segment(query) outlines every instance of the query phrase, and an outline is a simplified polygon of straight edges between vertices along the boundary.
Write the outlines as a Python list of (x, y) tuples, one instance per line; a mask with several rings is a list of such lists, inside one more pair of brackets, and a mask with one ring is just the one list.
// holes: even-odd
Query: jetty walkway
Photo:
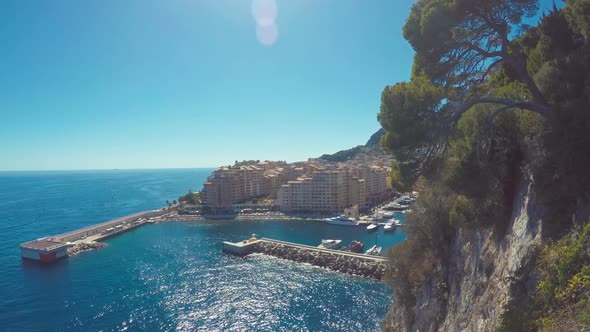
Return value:
[(26, 259), (30, 259), (45, 262), (51, 262), (87, 250), (101, 247), (104, 245), (98, 242), (106, 239), (126, 232), (151, 222), (155, 218), (159, 218), (165, 215), (167, 212), (160, 210), (154, 210), (137, 213), (94, 225), (57, 235), (42, 238), (20, 244), (21, 256)]
[(303, 263), (307, 263), (343, 273), (367, 277), (379, 280), (383, 277), (387, 267), (387, 259), (380, 256), (375, 256), (321, 248), (278, 240), (265, 238), (257, 239), (252, 237), (251, 239), (235, 243), (227, 241), (223, 242), (223, 251), (226, 253), (239, 256), (245, 256), (254, 253), (260, 253), (285, 259)]

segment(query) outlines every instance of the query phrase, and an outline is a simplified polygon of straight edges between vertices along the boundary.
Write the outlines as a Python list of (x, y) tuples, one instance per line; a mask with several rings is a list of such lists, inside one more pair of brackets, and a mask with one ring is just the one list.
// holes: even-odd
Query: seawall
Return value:
[(387, 267), (385, 258), (378, 256), (374, 256), (320, 248), (277, 240), (264, 238), (262, 239), (252, 239), (236, 243), (224, 242), (223, 252), (239, 256), (244, 256), (253, 253), (259, 253), (280, 258), (302, 263), (307, 263), (312, 265), (326, 268), (338, 272), (380, 280), (383, 276)]
[(167, 212), (160, 210), (142, 212), (119, 218), (54, 236), (42, 238), (20, 244), (21, 256), (23, 259), (27, 259), (50, 263), (62, 258), (74, 255), (84, 251), (101, 248), (104, 244), (98, 242), (129, 231), (143, 225), (148, 222), (148, 219), (160, 217)]

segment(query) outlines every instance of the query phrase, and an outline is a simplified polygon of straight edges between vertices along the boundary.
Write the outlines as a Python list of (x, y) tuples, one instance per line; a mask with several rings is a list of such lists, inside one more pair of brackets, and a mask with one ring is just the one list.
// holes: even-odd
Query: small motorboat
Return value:
[(351, 245), (346, 250), (346, 251), (356, 253), (361, 253), (364, 247), (364, 243), (361, 241), (352, 241)]
[(376, 230), (377, 230), (378, 226), (378, 224), (373, 223), (369, 225), (368, 225), (366, 229), (368, 230), (366, 231), (372, 232)]
[(390, 232), (394, 231), (396, 226), (394, 222), (394, 220), (389, 220), (384, 226), (384, 231), (386, 232)]
[(382, 248), (382, 247), (374, 245), (375, 246), (373, 246), (365, 252), (368, 255), (372, 255), (376, 256), (380, 255)]
[(404, 196), (398, 200), (399, 204), (404, 205), (408, 205), (414, 202), (415, 202), (416, 199), (408, 196)]
[(327, 249), (338, 249), (341, 245), (342, 240), (327, 239), (323, 239), (325, 240), (322, 240), (320, 245), (318, 245), (318, 248)]
[(408, 205), (404, 205), (396, 203), (390, 205), (389, 209), (395, 211), (400, 211), (400, 212), (408, 209)]

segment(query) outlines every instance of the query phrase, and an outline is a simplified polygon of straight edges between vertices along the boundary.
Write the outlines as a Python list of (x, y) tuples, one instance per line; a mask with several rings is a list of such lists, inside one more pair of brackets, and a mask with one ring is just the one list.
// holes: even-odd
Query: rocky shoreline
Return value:
[(99, 242), (92, 242), (88, 243), (84, 242), (80, 242), (75, 244), (69, 248), (67, 250), (68, 256), (74, 256), (86, 251), (89, 251), (105, 247), (107, 245), (106, 244)]
[(386, 270), (386, 265), (384, 261), (372, 261), (358, 257), (340, 255), (336, 253), (331, 253), (327, 251), (316, 251), (293, 247), (278, 243), (259, 242), (254, 245), (253, 252), (260, 253), (301, 263), (308, 263), (312, 265), (321, 267), (347, 274), (381, 280)]

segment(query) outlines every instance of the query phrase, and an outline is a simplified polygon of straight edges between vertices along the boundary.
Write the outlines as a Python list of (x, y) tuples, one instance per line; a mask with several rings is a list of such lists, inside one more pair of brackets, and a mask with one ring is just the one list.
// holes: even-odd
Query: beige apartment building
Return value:
[(203, 186), (203, 190), (201, 192), (201, 200), (203, 204), (215, 208), (222, 208), (231, 206), (233, 200), (233, 196), (237, 194), (233, 189), (232, 179), (230, 176), (223, 174), (218, 174), (215, 176), (210, 176)]
[(303, 176), (293, 181), (288, 181), (287, 184), (282, 185), (277, 195), (277, 203), (283, 211), (342, 211), (344, 208), (356, 205), (360, 207), (364, 207), (366, 203), (366, 186), (364, 180), (353, 176), (349, 171), (340, 169), (338, 170), (325, 170), (315, 171), (309, 176)]
[(269, 195), (271, 190), (271, 183), (269, 179), (264, 176), (264, 168), (254, 165), (239, 165), (241, 166), (222, 167), (214, 171), (203, 185), (202, 196), (201, 200), (204, 205), (216, 208), (229, 208), (233, 204), (239, 203), (254, 198)]
[(380, 166), (365, 166), (338, 164), (324, 164), (314, 161), (292, 164), (281, 162), (263, 161), (244, 161), (231, 166), (219, 168), (212, 173), (204, 184), (202, 192), (202, 203), (215, 209), (225, 209), (253, 198), (267, 196), (271, 198), (276, 198), (276, 202), (283, 211), (341, 211), (345, 208), (355, 206), (361, 209), (372, 203), (380, 201), (388, 195), (387, 180), (388, 168)]
[(354, 168), (350, 171), (360, 179), (364, 179), (366, 183), (366, 195), (367, 203), (370, 204), (380, 201), (388, 194), (388, 176), (389, 170), (387, 167), (379, 166), (363, 166)]
[(282, 185), (290, 181), (295, 180), (306, 173), (303, 167), (296, 167), (289, 165), (285, 165), (285, 166), (273, 168), (266, 171), (263, 175), (266, 177), (270, 187), (270, 197), (274, 199), (277, 197), (277, 194)]
[(349, 173), (348, 190), (348, 200), (349, 206), (356, 206), (360, 209), (364, 208), (367, 203), (366, 199), (367, 195), (366, 186), (366, 181), (357, 177), (353, 176)]

